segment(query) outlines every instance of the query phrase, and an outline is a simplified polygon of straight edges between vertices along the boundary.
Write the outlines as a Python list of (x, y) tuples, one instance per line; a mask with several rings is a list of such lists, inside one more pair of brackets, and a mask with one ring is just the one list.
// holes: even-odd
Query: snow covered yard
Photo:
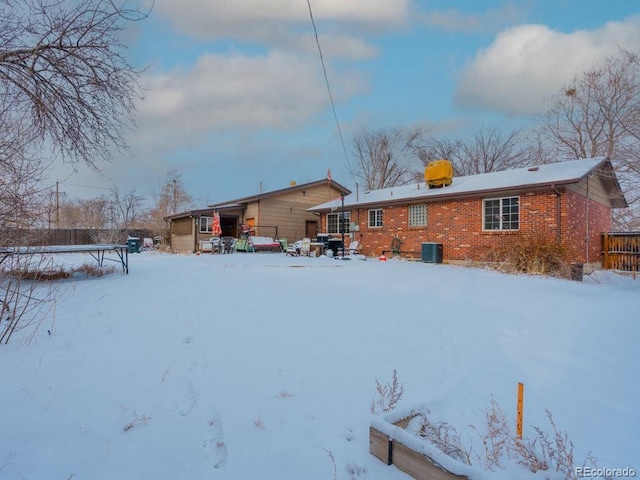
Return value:
[[(19, 336), (0, 348), (4, 375), (0, 432), (0, 478), (15, 479), (317, 479), (404, 479), (409, 477), (369, 455), (370, 404), (375, 395), (375, 380), (388, 381), (395, 368), (406, 390), (400, 405), (427, 404), (434, 418), (448, 422), (466, 435), (469, 424), (480, 425), (493, 397), (514, 420), (517, 382), (525, 383), (525, 437), (533, 425), (548, 427), (544, 409), (550, 410), (558, 427), (574, 442), (578, 463), (591, 451), (601, 467), (633, 467), (640, 472), (640, 412), (637, 407), (640, 390), (640, 280), (600, 271), (581, 283), (543, 277), (515, 276), (468, 268), (397, 261), (343, 261), (325, 258), (292, 258), (283, 254), (171, 255), (148, 252), (130, 256), (130, 275), (116, 273), (100, 278), (73, 278), (64, 282), (53, 318), (47, 319), (30, 345), (21, 345)], [(79, 262), (79, 255), (62, 257), (69, 262)]]

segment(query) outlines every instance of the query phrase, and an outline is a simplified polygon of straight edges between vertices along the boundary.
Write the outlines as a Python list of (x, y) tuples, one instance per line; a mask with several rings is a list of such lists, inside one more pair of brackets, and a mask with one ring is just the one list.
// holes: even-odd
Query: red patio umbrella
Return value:
[(212, 234), (215, 236), (220, 236), (222, 232), (222, 230), (220, 222), (220, 217), (217, 211), (214, 213), (212, 225)]

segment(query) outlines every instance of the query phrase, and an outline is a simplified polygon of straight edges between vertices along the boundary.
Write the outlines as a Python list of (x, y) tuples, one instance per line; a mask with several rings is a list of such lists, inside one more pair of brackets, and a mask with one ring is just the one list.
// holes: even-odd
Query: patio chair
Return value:
[(218, 237), (211, 237), (210, 241), (211, 245), (211, 252), (212, 254), (217, 253), (221, 253), (221, 239)]
[(232, 253), (235, 240), (235, 238), (230, 236), (224, 236), (221, 240), (221, 253), (226, 253), (224, 254)]
[(349, 245), (347, 250), (347, 254), (349, 255), (353, 255), (358, 254), (361, 248), (359, 242), (360, 241), (352, 241)]
[(286, 255), (297, 256), (301, 255), (300, 254), (301, 249), (302, 241), (299, 240), (291, 244), (288, 245), (286, 251)]
[(306, 237), (302, 240), (300, 250), (300, 256), (310, 256), (311, 244), (311, 239)]

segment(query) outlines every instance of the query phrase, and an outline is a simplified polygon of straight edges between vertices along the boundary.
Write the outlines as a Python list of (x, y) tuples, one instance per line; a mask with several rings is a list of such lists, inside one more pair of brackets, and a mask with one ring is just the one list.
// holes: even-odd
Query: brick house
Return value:
[(203, 242), (208, 241), (212, 236), (212, 225), (214, 212), (219, 213), (222, 232), (222, 236), (238, 237), (241, 223), (250, 226), (252, 235), (264, 236), (276, 239), (285, 238), (290, 242), (306, 237), (315, 237), (319, 230), (320, 219), (318, 214), (309, 211), (309, 207), (333, 198), (343, 192), (351, 193), (348, 189), (337, 182), (326, 179), (300, 184), (293, 184), (284, 188), (211, 204), (206, 208), (187, 211), (165, 217), (164, 220), (170, 223), (170, 240), (172, 252), (195, 252), (200, 250)]
[(588, 264), (595, 269), (601, 265), (601, 234), (611, 229), (613, 208), (625, 208), (627, 204), (610, 161), (603, 157), (598, 157), (483, 174), (453, 178), (452, 185), (439, 188), (428, 188), (425, 182), (371, 191), (357, 192), (314, 207), (310, 210), (320, 213), (323, 229), (329, 233), (339, 233), (340, 218), (344, 214), (346, 230), (350, 239), (359, 241), (363, 255), (376, 256), (395, 248), (419, 257), (423, 241), (443, 244), (443, 261), (451, 263), (482, 261), (490, 249), (515, 236), (534, 235), (559, 242), (567, 247), (571, 261)]

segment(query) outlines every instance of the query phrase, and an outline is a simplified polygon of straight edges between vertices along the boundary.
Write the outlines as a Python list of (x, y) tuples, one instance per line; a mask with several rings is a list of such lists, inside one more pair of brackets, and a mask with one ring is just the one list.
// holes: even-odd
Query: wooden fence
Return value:
[(636, 272), (640, 271), (640, 232), (609, 232), (603, 234), (602, 238), (603, 248), (603, 268)]
[(137, 237), (141, 239), (147, 237), (152, 238), (155, 234), (151, 230), (137, 229), (126, 229), (122, 230), (118, 229), (0, 229), (0, 246), (6, 247), (13, 246), (34, 246), (67, 245), (87, 245), (104, 243), (107, 244), (124, 244), (129, 236)]

